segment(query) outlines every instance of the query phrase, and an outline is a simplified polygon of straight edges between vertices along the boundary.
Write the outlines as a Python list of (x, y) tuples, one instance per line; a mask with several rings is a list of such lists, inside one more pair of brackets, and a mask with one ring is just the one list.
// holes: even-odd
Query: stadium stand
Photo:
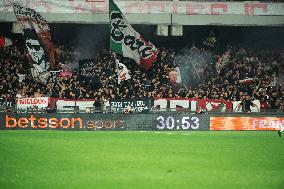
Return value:
[(29, 64), (25, 57), (25, 52), (22, 44), (20, 42), (15, 46), (11, 46), (0, 49), (1, 69), (0, 74), (2, 78), (0, 88), (1, 99), (12, 99), (30, 97), (48, 97), (74, 99), (95, 99), (99, 100), (103, 99), (132, 99), (146, 97), (157, 98), (196, 98), (231, 101), (237, 101), (242, 100), (244, 96), (248, 95), (251, 100), (260, 100), (261, 104), (267, 104), (262, 108), (277, 109), (282, 112), (284, 109), (283, 99), (284, 95), (283, 89), (273, 83), (281, 68), (280, 64), (283, 60), (283, 52), (275, 50), (247, 50), (243, 48), (238, 48), (230, 46), (222, 53), (213, 55), (216, 59), (216, 64), (213, 69), (214, 74), (213, 78), (209, 77), (212, 70), (205, 71), (206, 76), (204, 82), (195, 88), (187, 87), (184, 85), (176, 85), (171, 82), (169, 78), (169, 72), (175, 68), (174, 60), (176, 52), (174, 49), (163, 48), (158, 59), (153, 68), (150, 72), (145, 72), (134, 62), (130, 59), (120, 57), (121, 61), (127, 66), (131, 74), (131, 79), (124, 81), (119, 85), (117, 83), (117, 74), (115, 70), (115, 61), (111, 53), (104, 48), (100, 54), (93, 58), (95, 62), (95, 76), (90, 80), (82, 80), (79, 75), (79, 71), (75, 70), (74, 72), (64, 71), (64, 66), (74, 59), (79, 56), (79, 52), (74, 48), (69, 48), (61, 45), (57, 45), (55, 50), (57, 63), (58, 78), (50, 79), (46, 85), (34, 81), (29, 70)]

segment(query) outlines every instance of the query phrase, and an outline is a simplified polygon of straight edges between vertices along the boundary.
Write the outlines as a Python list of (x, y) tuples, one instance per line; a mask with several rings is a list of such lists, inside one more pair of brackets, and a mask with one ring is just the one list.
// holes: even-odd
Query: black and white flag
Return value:
[(46, 20), (39, 14), (34, 10), (30, 8), (24, 7), (20, 5), (14, 5), (13, 7), (17, 20), (20, 24), (23, 31), (25, 43), (28, 53), (28, 57), (31, 64), (31, 70), (34, 80), (39, 82), (46, 83), (50, 73), (49, 74), (50, 69), (54, 66), (54, 48), (51, 39), (50, 30)]

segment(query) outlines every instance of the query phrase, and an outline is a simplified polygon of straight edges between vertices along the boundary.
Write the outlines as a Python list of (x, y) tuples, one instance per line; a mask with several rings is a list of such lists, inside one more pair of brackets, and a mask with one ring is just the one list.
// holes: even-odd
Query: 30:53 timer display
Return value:
[(181, 117), (181, 119), (175, 119), (174, 117), (170, 116), (166, 117), (160, 116), (156, 119), (159, 123), (157, 125), (157, 129), (162, 130), (168, 129), (169, 130), (197, 130), (199, 127), (199, 118), (197, 117)]

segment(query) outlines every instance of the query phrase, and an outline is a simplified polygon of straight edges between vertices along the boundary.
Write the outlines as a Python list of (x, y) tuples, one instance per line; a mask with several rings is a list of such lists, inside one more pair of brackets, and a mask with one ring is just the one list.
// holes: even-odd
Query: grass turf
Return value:
[(25, 188), (57, 188), (64, 189), (81, 188), (112, 189), (128, 188), (143, 189), (152, 188), (156, 189), (177, 188), (204, 189), (202, 188), (235, 189), (247, 188), (254, 189), (284, 189), (284, 138), (279, 138), (276, 132), (169, 132), (77, 132), (55, 131), (0, 131), (0, 189)]

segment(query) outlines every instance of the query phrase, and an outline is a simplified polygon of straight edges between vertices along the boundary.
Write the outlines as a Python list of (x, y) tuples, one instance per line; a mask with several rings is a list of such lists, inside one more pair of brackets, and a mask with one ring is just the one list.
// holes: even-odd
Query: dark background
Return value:
[[(200, 46), (203, 40), (207, 38), (212, 30), (215, 34), (216, 38), (216, 50), (221, 51), (231, 44), (236, 47), (241, 47), (246, 48), (257, 49), (284, 48), (284, 27), (270, 27), (264, 26), (260, 27), (254, 26), (255, 27), (239, 26), (185, 26), (183, 31), (184, 35), (181, 37), (166, 36), (155, 36), (156, 25), (133, 25), (134, 29), (142, 35), (143, 35), (146, 40), (150, 40), (156, 47), (172, 47), (177, 49), (181, 49), (184, 47), (191, 47), (194, 42), (196, 46)], [(84, 24), (50, 24), (52, 38), (53, 42), (57, 44), (76, 47), (81, 53), (83, 58), (90, 58), (97, 53), (104, 47), (109, 49), (109, 26), (105, 24), (96, 25)], [(21, 40), (22, 38), (21, 34), (15, 34), (11, 33), (12, 23), (0, 23), (0, 34), (13, 39)]]

